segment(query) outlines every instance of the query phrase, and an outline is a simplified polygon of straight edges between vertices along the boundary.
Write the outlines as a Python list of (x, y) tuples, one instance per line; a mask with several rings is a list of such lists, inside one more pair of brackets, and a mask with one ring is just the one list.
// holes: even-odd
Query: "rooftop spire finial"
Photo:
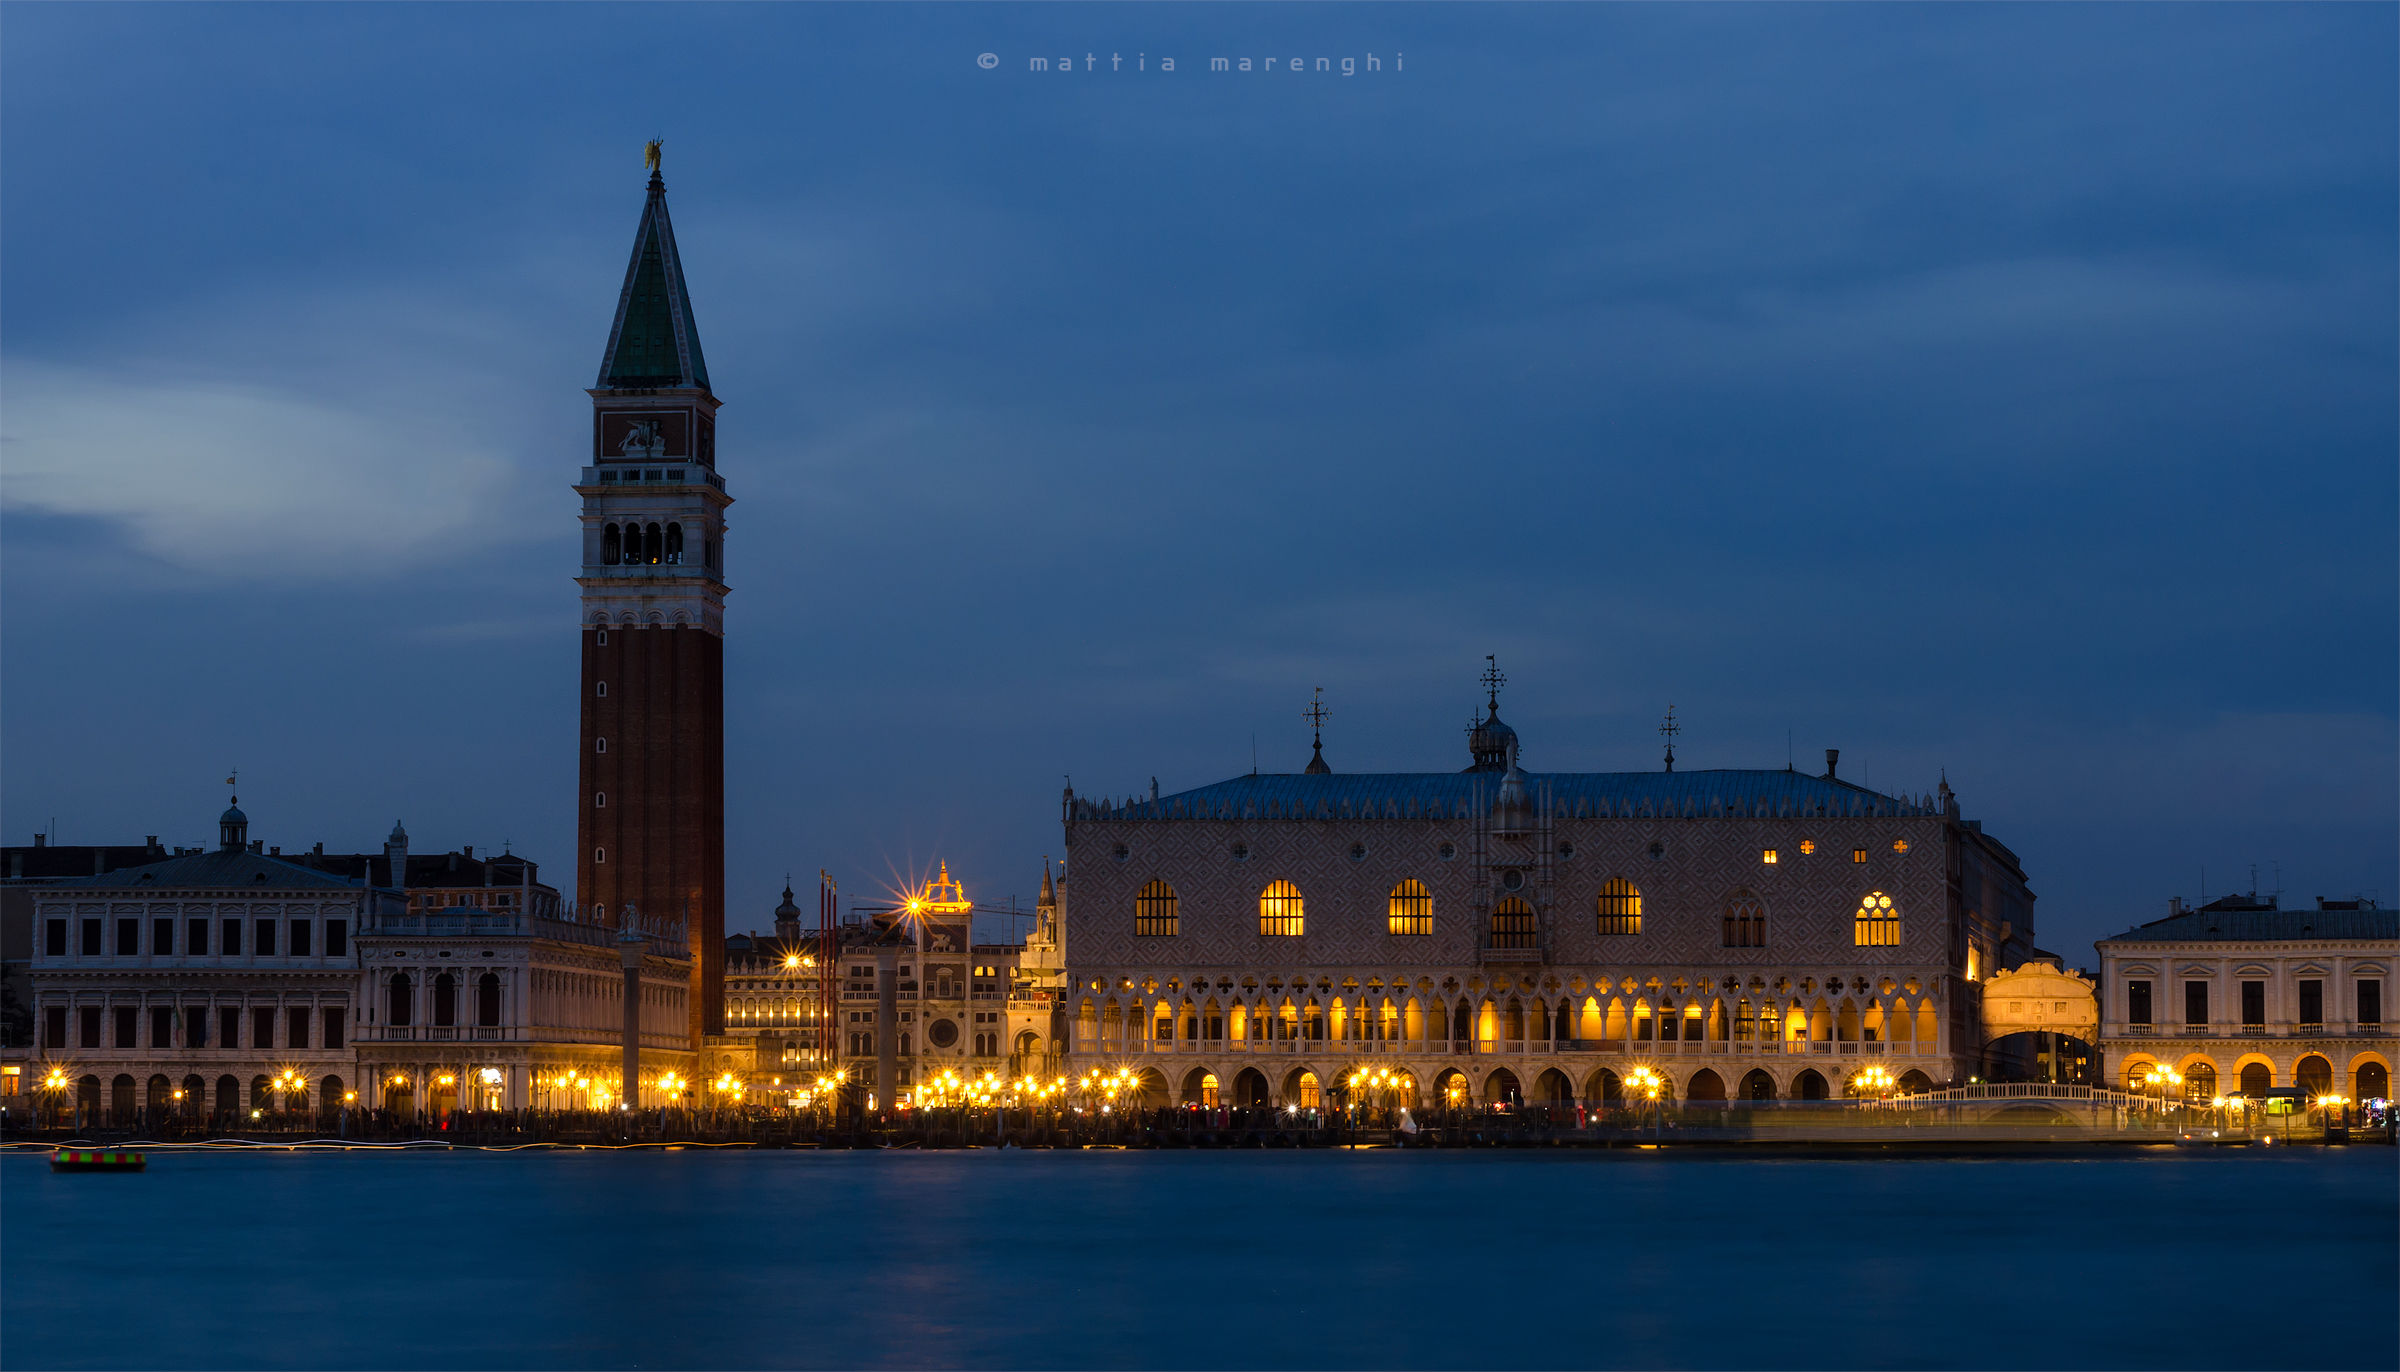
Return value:
[(1323, 702), (1322, 686), (1314, 688), (1311, 704), (1303, 713), (1303, 719), (1312, 725), (1312, 760), (1305, 770), (1305, 774), (1316, 775), (1328, 774), (1331, 770), (1322, 758), (1321, 743), (1322, 724), (1330, 715)]
[(643, 152), (645, 169), (655, 176), (660, 174), (663, 160), (663, 139), (653, 138), (645, 143)]
[(1676, 719), (1674, 706), (1670, 703), (1658, 732), (1665, 740), (1665, 771), (1672, 772), (1674, 763), (1674, 739), (1681, 731)]
[(1490, 711), (1496, 715), (1498, 689), (1506, 684), (1507, 676), (1496, 667), (1496, 655), (1487, 654), (1487, 669), (1480, 679), (1487, 687), (1487, 705)]

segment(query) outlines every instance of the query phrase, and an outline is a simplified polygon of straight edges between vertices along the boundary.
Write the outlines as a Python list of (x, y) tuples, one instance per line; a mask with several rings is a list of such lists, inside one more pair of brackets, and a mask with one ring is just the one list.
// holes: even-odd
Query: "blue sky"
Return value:
[[(573, 832), (575, 498), (587, 400), (641, 201), (640, 141), (656, 135), (722, 415), (719, 463), (736, 497), (728, 549), (729, 927), (762, 924), (786, 869), (869, 891), (945, 856), (980, 898), (1031, 897), (1067, 775), (1087, 794), (1179, 787), (1306, 762), (1308, 692), (1325, 687), (1338, 770), (1454, 769), (1485, 652), (1511, 674), (1504, 705), (1535, 770), (1649, 768), (1672, 700), (1687, 768), (1801, 763), (1915, 793), (1942, 775), (2030, 870), (2044, 944), (2087, 962), (2089, 939), (2229, 888), (2400, 897), (2398, 660), (2395, 11), (2374, 6), (813, 7), (12, 6), (0, 13), (0, 829), (76, 842), (207, 839), (229, 766), (268, 842), (368, 847), (400, 816), (422, 846), (513, 844), (562, 866)], [(1359, 58), (1382, 71), (1209, 73), (1208, 57)], [(1026, 59), (1089, 54), (1097, 69), (1034, 74)]]

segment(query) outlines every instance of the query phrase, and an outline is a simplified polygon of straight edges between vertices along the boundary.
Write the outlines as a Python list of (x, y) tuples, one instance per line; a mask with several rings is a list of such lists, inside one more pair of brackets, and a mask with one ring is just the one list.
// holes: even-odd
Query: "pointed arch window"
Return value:
[(1597, 932), (1602, 935), (1639, 935), (1642, 931), (1642, 894), (1634, 884), (1624, 878), (1612, 878), (1601, 887), (1597, 903)]
[(1153, 879), (1140, 889), (1135, 900), (1136, 934), (1141, 937), (1172, 937), (1178, 934), (1178, 897), (1172, 886), (1161, 879)]
[(1300, 890), (1289, 881), (1279, 879), (1267, 886), (1261, 894), (1259, 904), (1261, 936), (1301, 936), (1304, 932), (1304, 902)]
[(1854, 916), (1854, 947), (1897, 947), (1900, 943), (1900, 919), (1891, 896), (1876, 890), (1864, 897)]
[(1421, 880), (1411, 878), (1400, 881), (1391, 891), (1388, 900), (1388, 932), (1393, 935), (1423, 936), (1432, 934), (1433, 906), (1429, 890)]
[(1732, 948), (1762, 948), (1766, 946), (1766, 912), (1762, 901), (1747, 890), (1737, 888), (1728, 898), (1723, 912), (1722, 946)]
[(1496, 906), (1490, 918), (1490, 947), (1497, 949), (1531, 949), (1538, 946), (1538, 922), (1533, 908), (1520, 897), (1507, 897)]

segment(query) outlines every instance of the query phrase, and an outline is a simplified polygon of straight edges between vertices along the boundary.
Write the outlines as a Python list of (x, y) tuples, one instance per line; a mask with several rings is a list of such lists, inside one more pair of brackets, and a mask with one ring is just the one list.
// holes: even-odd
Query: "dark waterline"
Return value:
[(934, 1366), (1005, 1367), (1953, 1367), (2390, 1368), (2400, 1361), (2393, 1300), (2400, 1283), (2400, 1173), (2388, 1148), (2035, 1159), (1843, 1161), (1534, 1153), (846, 1153), (161, 1155), (143, 1176), (52, 1175), (38, 1156), (0, 1159), (0, 1361), (11, 1367), (475, 1368)]

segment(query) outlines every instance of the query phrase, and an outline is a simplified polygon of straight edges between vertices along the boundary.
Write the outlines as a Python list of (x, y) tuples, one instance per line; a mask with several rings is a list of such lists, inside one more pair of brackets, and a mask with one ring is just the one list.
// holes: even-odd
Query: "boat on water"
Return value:
[(51, 1168), (54, 1172), (140, 1172), (146, 1169), (146, 1155), (139, 1150), (60, 1147), (52, 1153)]

